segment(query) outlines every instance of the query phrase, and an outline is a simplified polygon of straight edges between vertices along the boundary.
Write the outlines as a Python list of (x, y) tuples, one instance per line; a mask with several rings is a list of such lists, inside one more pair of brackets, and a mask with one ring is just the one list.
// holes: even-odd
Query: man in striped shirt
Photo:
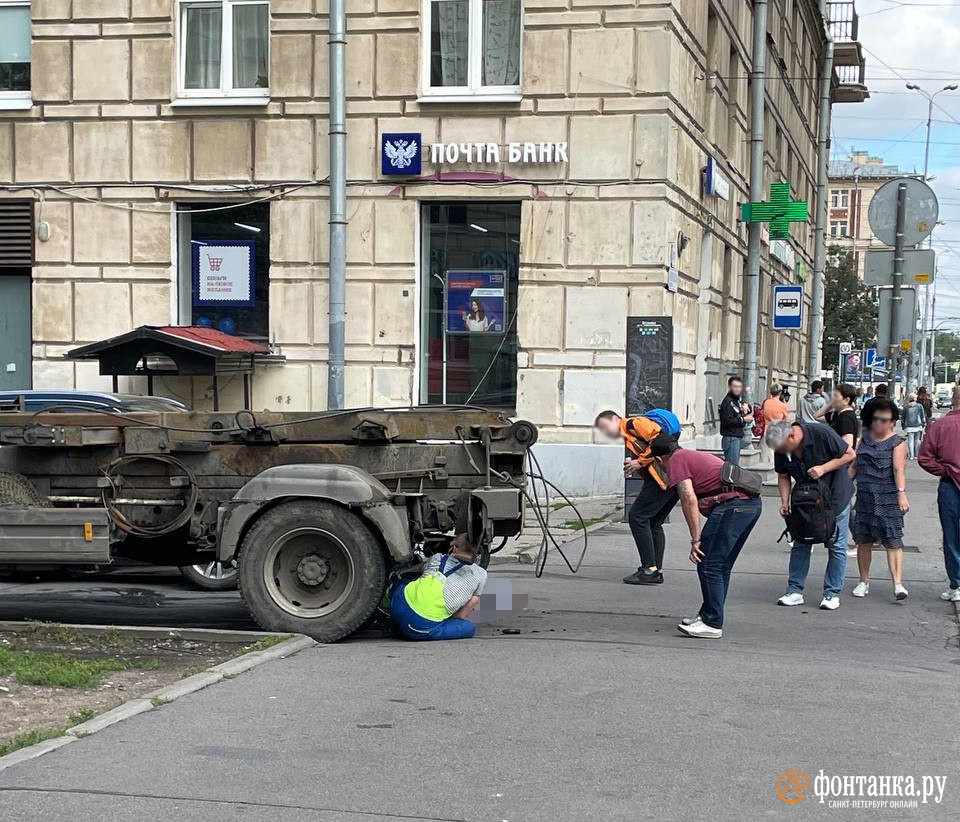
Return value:
[(466, 618), (478, 604), (487, 578), (487, 571), (475, 563), (477, 554), (476, 548), (463, 533), (454, 538), (449, 554), (433, 554), (425, 564), (420, 577), (413, 579), (401, 579), (392, 585), (388, 593), (391, 618), (407, 638), (415, 640), (431, 640), (472, 638), (475, 633), (475, 625)]

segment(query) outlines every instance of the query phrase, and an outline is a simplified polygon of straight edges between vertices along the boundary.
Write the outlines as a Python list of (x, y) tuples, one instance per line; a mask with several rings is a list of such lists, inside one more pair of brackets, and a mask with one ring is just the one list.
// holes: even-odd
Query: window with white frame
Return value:
[(520, 92), (522, 57), (522, 0), (424, 0), (423, 19), (425, 23), (423, 35), (423, 96), (458, 99), (475, 96), (518, 96)]
[(0, 108), (25, 108), (30, 106), (31, 88), (31, 13), (29, 0), (0, 0)]
[(263, 0), (178, 0), (179, 29), (178, 50), (179, 97), (188, 98), (269, 98), (270, 32), (270, 3)]
[(845, 208), (849, 207), (849, 189), (831, 189), (830, 194), (830, 202), (831, 208)]
[(832, 237), (838, 238), (846, 236), (847, 220), (831, 220), (829, 224), (829, 235)]

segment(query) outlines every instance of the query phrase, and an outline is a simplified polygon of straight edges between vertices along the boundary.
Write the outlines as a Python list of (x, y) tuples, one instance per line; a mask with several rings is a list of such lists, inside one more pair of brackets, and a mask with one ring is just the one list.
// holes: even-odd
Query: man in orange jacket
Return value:
[(658, 584), (663, 582), (662, 564), (665, 546), (663, 524), (679, 498), (675, 489), (668, 487), (666, 472), (659, 457), (655, 456), (656, 444), (666, 439), (676, 440), (678, 436), (665, 433), (657, 422), (644, 416), (622, 417), (613, 410), (605, 410), (595, 418), (595, 427), (610, 439), (622, 439), (629, 454), (624, 461), (624, 476), (643, 478), (643, 484), (628, 513), (628, 520), (640, 557), (641, 564), (634, 573), (622, 579), (627, 584)]

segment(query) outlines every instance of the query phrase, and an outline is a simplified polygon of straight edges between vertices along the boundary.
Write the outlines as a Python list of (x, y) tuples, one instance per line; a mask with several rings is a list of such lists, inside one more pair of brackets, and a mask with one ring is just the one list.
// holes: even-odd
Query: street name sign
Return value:
[[(908, 249), (904, 251), (903, 272), (903, 284), (928, 284), (933, 281), (935, 270), (935, 252), (931, 249)], [(874, 286), (890, 286), (893, 282), (893, 265), (894, 251), (887, 249), (876, 249), (866, 251), (864, 271), (864, 284)]]
[(898, 316), (898, 327), (894, 335), (895, 339), (891, 340), (892, 288), (879, 288), (878, 335), (877, 348), (882, 351), (887, 351), (893, 346), (900, 347), (904, 340), (911, 340), (916, 326), (916, 312), (917, 308), (915, 288), (903, 287), (901, 291), (902, 303)]

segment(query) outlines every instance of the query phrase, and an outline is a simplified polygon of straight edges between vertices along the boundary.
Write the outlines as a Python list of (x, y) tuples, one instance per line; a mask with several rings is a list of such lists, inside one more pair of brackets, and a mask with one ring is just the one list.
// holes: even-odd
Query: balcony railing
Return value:
[(839, 84), (844, 85), (850, 84), (861, 85), (865, 85), (865, 65), (861, 63), (857, 65), (834, 66), (834, 70)]
[(835, 0), (828, 3), (828, 15), (830, 32), (835, 42), (849, 42), (858, 40), (858, 17), (853, 0)]

